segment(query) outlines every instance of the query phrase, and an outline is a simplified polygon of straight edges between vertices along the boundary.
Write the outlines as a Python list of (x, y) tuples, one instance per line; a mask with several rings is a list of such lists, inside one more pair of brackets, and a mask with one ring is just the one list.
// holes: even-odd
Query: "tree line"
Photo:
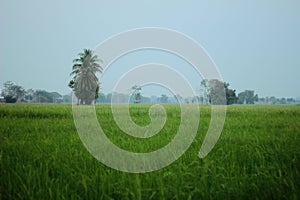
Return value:
[[(210, 104), (209, 94), (204, 95), (203, 89), (198, 96), (183, 97), (178, 94), (173, 96), (169, 96), (165, 94), (161, 94), (160, 96), (147, 96), (143, 95), (142, 91), (142, 87), (134, 86), (130, 89), (132, 89), (131, 95), (119, 93), (110, 93), (106, 94), (99, 92), (98, 97), (94, 102), (99, 104), (106, 103), (111, 103), (112, 96), (114, 95), (115, 101), (117, 103), (129, 103), (133, 104), (137, 103), (152, 104), (160, 103), (164, 104), (171, 104), (180, 102), (184, 104)], [(72, 99), (71, 94), (62, 95), (57, 92), (51, 92), (43, 90), (25, 89), (21, 86), (14, 83), (10, 81), (4, 83), (4, 88), (1, 94), (0, 101), (10, 103), (22, 102), (27, 103), (71, 103)], [(227, 91), (227, 97), (226, 102), (234, 102), (238, 104), (291, 104), (300, 103), (293, 98), (277, 98), (273, 96), (269, 97), (258, 97), (253, 90), (245, 90), (245, 91), (238, 93), (237, 97), (228, 95), (229, 94), (235, 93), (235, 91)], [(227, 82), (227, 90), (232, 90)]]
[[(74, 59), (73, 62), (74, 63), (72, 69), (71, 76), (73, 76), (68, 85), (74, 92), (78, 100), (78, 104), (90, 104), (95, 103), (99, 96), (99, 81), (96, 75), (97, 72), (101, 73), (103, 70), (99, 63), (101, 60), (95, 55), (94, 55), (92, 50), (88, 49), (84, 49), (83, 53), (78, 54), (79, 58)], [(206, 92), (205, 94), (210, 104), (225, 104), (229, 105), (232, 104), (237, 103), (238, 98), (235, 93), (235, 90), (229, 89), (229, 83), (224, 83), (218, 80), (204, 80), (202, 83)], [(141, 87), (136, 85), (132, 87), (134, 99), (133, 98), (134, 103), (141, 103)], [(160, 101), (166, 101), (166, 96), (162, 96)], [(225, 89), (225, 94), (223, 93)]]
[(30, 103), (62, 103), (64, 100), (63, 96), (57, 92), (49, 92), (44, 90), (36, 89), (38, 90), (30, 89), (25, 89), (21, 86), (11, 81), (8, 81), (3, 84), (3, 89), (1, 93), (2, 98), (2, 102), (11, 103), (23, 102)]
[[(130, 96), (123, 94), (115, 94), (117, 103), (127, 103), (129, 98), (129, 103), (174, 103), (179, 102), (188, 104), (188, 103), (211, 104), (217, 105), (246, 104), (253, 104), (257, 103), (264, 104), (289, 104), (296, 103), (296, 100), (292, 98), (279, 98), (273, 97), (259, 98), (257, 94), (252, 90), (246, 90), (237, 94), (235, 90), (231, 88), (229, 83), (214, 79), (208, 80), (206, 79), (201, 81), (200, 85), (201, 87), (199, 96), (182, 98), (179, 94), (173, 97), (169, 97), (163, 93), (160, 97), (145, 97), (141, 95), (142, 87), (135, 85), (131, 87), (132, 95)], [(101, 65), (102, 61), (89, 49), (84, 49), (84, 52), (78, 54), (79, 57), (73, 60), (73, 65), (71, 73), (72, 77), (68, 85), (73, 91), (78, 100), (77, 104), (84, 105), (82, 104), (88, 105), (96, 103), (110, 103), (112, 95), (111, 93), (106, 95), (100, 92), (100, 82), (96, 74), (97, 73), (102, 73), (103, 69)], [(16, 84), (11, 81), (6, 81), (3, 86), (3, 89), (1, 93), (0, 101), (8, 103), (24, 102), (45, 103), (69, 103), (72, 101), (70, 95), (65, 95), (63, 96), (56, 92), (48, 92), (44, 90), (36, 90), (30, 89), (26, 90), (21, 86)]]

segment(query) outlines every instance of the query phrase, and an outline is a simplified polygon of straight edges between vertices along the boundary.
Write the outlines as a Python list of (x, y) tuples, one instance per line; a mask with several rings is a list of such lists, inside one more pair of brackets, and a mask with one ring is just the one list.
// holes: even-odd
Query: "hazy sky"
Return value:
[[(159, 27), (173, 29), (188, 35), (202, 45), (217, 65), (224, 80), (239, 92), (248, 89), (253, 89), (261, 96), (296, 97), (300, 96), (299, 86), (300, 82), (300, 1), (296, 0), (279, 1), (275, 0), (266, 1), (173, 1), (152, 0), (120, 1), (69, 1), (53, 0), (49, 1), (31, 0), (24, 1), (8, 0), (0, 0), (0, 88), (5, 81), (11, 80), (26, 88), (43, 89), (50, 91), (57, 91), (63, 94), (69, 93), (70, 89), (67, 86), (72, 65), (72, 60), (85, 48), (93, 49), (101, 42), (110, 36), (129, 29), (147, 27)], [(145, 62), (150, 62), (152, 57), (155, 61), (169, 58), (150, 52)], [(104, 93), (109, 91), (109, 82), (111, 77), (107, 76), (104, 86)], [(135, 63), (133, 55), (131, 60), (124, 61), (124, 63)], [(119, 74), (119, 69), (110, 70), (112, 74)], [(195, 81), (195, 88), (199, 87)]]

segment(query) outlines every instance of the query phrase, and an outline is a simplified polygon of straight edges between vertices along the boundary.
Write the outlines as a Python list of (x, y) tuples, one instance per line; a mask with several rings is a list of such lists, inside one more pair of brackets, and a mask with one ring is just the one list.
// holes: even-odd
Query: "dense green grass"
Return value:
[[(61, 105), (0, 105), (0, 195), (0, 199), (300, 199), (300, 106), (230, 106), (227, 110), (226, 122), (220, 139), (210, 154), (202, 160), (197, 157), (200, 147), (210, 121), (210, 107), (200, 107), (201, 114), (199, 130), (194, 142), (182, 157), (166, 168), (153, 172), (142, 174), (133, 174), (121, 172), (110, 168), (100, 163), (89, 154), (80, 140), (73, 122), (71, 106)], [(172, 140), (180, 122), (180, 109), (176, 106), (166, 106), (168, 117), (167, 123), (160, 134), (148, 140), (136, 139), (121, 132), (114, 122), (108, 105), (97, 106), (98, 118), (108, 137), (116, 144), (121, 147), (132, 151), (143, 152), (152, 151), (165, 145)], [(131, 114), (137, 124), (144, 125), (150, 122), (148, 115), (148, 106), (139, 105), (131, 107)]]

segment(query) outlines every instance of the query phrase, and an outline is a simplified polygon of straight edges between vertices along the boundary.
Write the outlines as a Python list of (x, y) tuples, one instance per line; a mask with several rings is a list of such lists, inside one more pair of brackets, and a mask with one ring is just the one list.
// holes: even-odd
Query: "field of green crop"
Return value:
[[(6, 105), (2, 104), (0, 108), (0, 199), (300, 199), (300, 106), (229, 106), (227, 110), (226, 122), (220, 139), (212, 151), (203, 159), (198, 158), (198, 153), (210, 122), (210, 107), (206, 106), (200, 107), (200, 123), (198, 133), (195, 140), (183, 156), (167, 167), (157, 171), (141, 174), (126, 173), (112, 169), (104, 165), (91, 156), (82, 143), (76, 130), (73, 119), (71, 105)], [(105, 133), (115, 144), (125, 149), (138, 152), (149, 152), (168, 144), (172, 139), (177, 130), (180, 119), (180, 108), (175, 105), (165, 105), (168, 116), (167, 122), (159, 134), (147, 140), (134, 138), (122, 133), (115, 123), (108, 105), (98, 105), (96, 109), (98, 118)], [(146, 126), (150, 121), (147, 105), (133, 105), (130, 111), (135, 123)]]

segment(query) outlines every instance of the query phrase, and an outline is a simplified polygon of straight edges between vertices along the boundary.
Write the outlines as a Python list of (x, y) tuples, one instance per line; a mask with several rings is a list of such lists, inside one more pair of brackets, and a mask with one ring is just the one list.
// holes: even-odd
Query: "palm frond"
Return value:
[(94, 55), (92, 50), (88, 49), (84, 49), (84, 51), (78, 54), (79, 58), (74, 59), (73, 62), (72, 71), (70, 75), (73, 75), (74, 84), (72, 86), (76, 96), (80, 99), (81, 99), (87, 102), (91, 102), (91, 99), (94, 99), (99, 95), (95, 94), (99, 89), (99, 81), (97, 76), (96, 75), (97, 72), (101, 73), (103, 72), (103, 68), (102, 67), (99, 63), (103, 64), (103, 60), (99, 59), (97, 55)]

